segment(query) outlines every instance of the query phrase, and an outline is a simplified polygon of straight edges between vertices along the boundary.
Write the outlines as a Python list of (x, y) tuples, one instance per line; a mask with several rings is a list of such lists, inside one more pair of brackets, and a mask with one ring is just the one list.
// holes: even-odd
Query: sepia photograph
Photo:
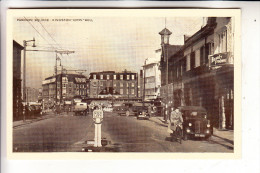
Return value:
[(8, 11), (9, 23), (9, 40), (11, 71), (12, 76), (9, 80), (12, 84), (10, 89), (12, 94), (12, 100), (8, 122), (10, 142), (8, 146), (12, 153), (62, 153), (66, 152), (73, 153), (99, 152), (104, 153), (132, 153), (202, 153), (233, 153), (240, 144), (235, 142), (235, 135), (240, 136), (240, 96), (239, 83), (241, 76), (236, 75), (236, 68), (240, 67), (239, 37), (239, 10), (226, 10), (227, 14), (216, 11), (211, 15), (210, 11), (186, 9), (181, 12), (175, 9), (152, 9), (126, 10), (115, 9), (111, 10), (98, 9), (94, 10), (86, 9), (79, 13), (62, 10), (17, 10), (13, 9)]

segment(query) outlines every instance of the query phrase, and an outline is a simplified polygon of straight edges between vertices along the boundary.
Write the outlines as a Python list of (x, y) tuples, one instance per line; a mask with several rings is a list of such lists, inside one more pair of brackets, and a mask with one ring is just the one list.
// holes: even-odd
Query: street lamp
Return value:
[(145, 79), (146, 75), (145, 70), (146, 66), (146, 62), (148, 59), (147, 57), (144, 62), (143, 71), (144, 75), (143, 86), (143, 107), (144, 107), (145, 93), (145, 81), (146, 83)]
[(173, 33), (170, 31), (166, 28), (165, 28), (160, 32), (159, 33), (161, 36), (161, 43), (163, 55), (163, 61), (167, 60), (166, 61), (166, 114), (164, 114), (164, 121), (167, 122), (167, 118), (168, 110), (167, 111), (168, 105), (168, 51), (167, 49), (169, 45), (169, 41), (170, 35)]
[[(33, 42), (33, 43), (32, 47), (36, 47), (35, 42), (35, 38), (32, 39), (34, 40), (24, 40), (23, 42), (24, 50), (24, 54), (23, 69), (23, 100), (24, 104), (26, 101), (26, 104), (25, 105), (27, 104), (26, 97), (26, 47), (28, 42)], [(23, 121), (25, 121), (25, 106), (23, 108)]]

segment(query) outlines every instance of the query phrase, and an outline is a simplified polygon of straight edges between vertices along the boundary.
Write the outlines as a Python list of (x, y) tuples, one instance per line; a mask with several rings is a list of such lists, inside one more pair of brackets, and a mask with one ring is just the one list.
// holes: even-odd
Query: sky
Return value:
[[(41, 84), (44, 79), (54, 74), (55, 58), (56, 57), (55, 50), (64, 50), (75, 51), (75, 53), (67, 55), (62, 55), (61, 60), (62, 65), (67, 69), (88, 70), (83, 74), (87, 75), (91, 72), (105, 71), (109, 70), (119, 72), (127, 69), (128, 71), (139, 72), (146, 58), (156, 58), (155, 50), (160, 49), (160, 37), (159, 32), (166, 27), (172, 32), (170, 39), (170, 44), (175, 45), (184, 45), (184, 40), (183, 35), (192, 35), (200, 29), (203, 23), (203, 18), (181, 17), (170, 18), (156, 17), (147, 18), (135, 17), (92, 17), (90, 18), (82, 16), (76, 17), (43, 17), (27, 16), (25, 17), (14, 18), (13, 23), (13, 39), (22, 45), (24, 40), (31, 40), (35, 38), (36, 48), (31, 47), (33, 42), (28, 42), (26, 50), (45, 50), (36, 52), (26, 51), (26, 82), (28, 87), (41, 88)], [(39, 18), (40, 22), (34, 20)], [(66, 19), (65, 21), (61, 19)]]

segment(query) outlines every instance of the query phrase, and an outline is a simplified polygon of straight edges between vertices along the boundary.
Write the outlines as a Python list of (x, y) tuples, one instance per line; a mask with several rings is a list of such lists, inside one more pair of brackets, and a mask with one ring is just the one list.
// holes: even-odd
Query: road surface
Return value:
[[(183, 141), (182, 144), (170, 141), (169, 135), (166, 127), (159, 123), (151, 120), (138, 120), (134, 117), (130, 117), (118, 116), (112, 113), (105, 113), (102, 125), (102, 137), (107, 139), (111, 143), (107, 146), (112, 150), (108, 151), (125, 152), (233, 152), (233, 145), (227, 140), (214, 136), (209, 140), (191, 140)], [(16, 127), (13, 130), (13, 151), (18, 152), (80, 152), (83, 147), (87, 146), (86, 141), (94, 139), (94, 126), (92, 118), (90, 115), (86, 116), (73, 116), (73, 114), (65, 114), (57, 116), (53, 116), (47, 119)]]

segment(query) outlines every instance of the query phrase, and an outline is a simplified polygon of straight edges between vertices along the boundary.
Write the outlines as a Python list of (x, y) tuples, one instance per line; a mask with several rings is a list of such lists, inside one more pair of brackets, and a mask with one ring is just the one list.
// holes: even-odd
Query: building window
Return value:
[(66, 84), (63, 84), (63, 88), (66, 88)]
[(100, 86), (103, 86), (103, 82), (100, 82)]
[(195, 51), (195, 67), (201, 66), (200, 65), (200, 49), (199, 49)]
[(130, 84), (132, 85), (130, 86), (135, 87), (135, 84), (133, 83)]
[(195, 52), (192, 52), (190, 56), (190, 69), (196, 68), (195, 67)]
[(101, 73), (100, 78), (102, 81), (103, 79), (103, 75)]
[(123, 75), (120, 75), (120, 80), (123, 80)]
[(94, 79), (96, 79), (96, 75), (94, 73), (93, 78)]
[(200, 65), (201, 65), (205, 64), (204, 59), (205, 59), (204, 56), (204, 51), (205, 47), (203, 45), (200, 49)]
[(135, 94), (135, 90), (133, 89), (131, 89), (131, 94), (134, 95)]
[(186, 58), (186, 71), (189, 71), (190, 69), (190, 56), (189, 54)]
[(179, 77), (178, 70), (178, 64), (176, 67), (176, 77), (178, 78)]
[(120, 87), (123, 87), (123, 83), (121, 81), (120, 83)]
[(120, 89), (120, 93), (122, 96), (123, 93), (123, 89)]
[(209, 59), (208, 60), (209, 57), (207, 56), (215, 54), (214, 53), (214, 43), (208, 43), (207, 45), (206, 43), (205, 52), (205, 59), (204, 60), (206, 65), (208, 63)]
[(116, 83), (112, 84), (115, 86), (113, 87), (116, 87)]
[(129, 89), (126, 89), (126, 94), (129, 94)]
[(130, 78), (129, 74), (128, 76), (127, 74), (127, 80), (131, 79)]
[(115, 81), (116, 79), (116, 75), (113, 75), (114, 79)]
[(227, 52), (227, 30), (224, 31), (219, 34), (219, 53), (226, 52)]
[(126, 83), (126, 87), (129, 87), (129, 83)]
[(110, 75), (107, 75), (107, 80), (110, 80)]
[(132, 75), (132, 80), (136, 79), (135, 78), (135, 75)]

